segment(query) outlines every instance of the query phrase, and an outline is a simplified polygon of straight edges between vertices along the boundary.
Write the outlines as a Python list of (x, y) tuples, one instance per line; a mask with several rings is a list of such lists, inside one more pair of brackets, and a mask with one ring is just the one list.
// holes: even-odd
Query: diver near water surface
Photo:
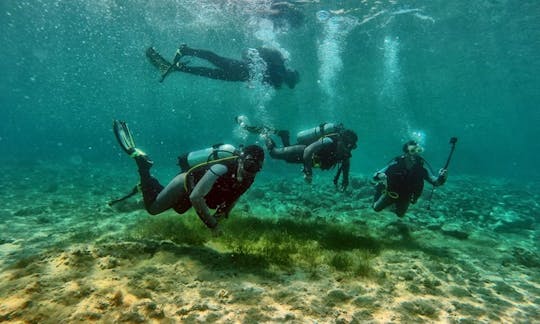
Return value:
[[(171, 72), (176, 71), (192, 74), (218, 80), (246, 82), (252, 79), (251, 69), (257, 62), (257, 58), (264, 63), (265, 69), (261, 81), (277, 89), (281, 88), (284, 83), (290, 88), (293, 89), (299, 81), (299, 73), (295, 70), (290, 69), (285, 66), (285, 59), (281, 53), (275, 49), (265, 47), (261, 47), (244, 51), (242, 60), (233, 59), (221, 56), (209, 50), (191, 48), (182, 43), (177, 51), (173, 60), (172, 64), (165, 59), (152, 47), (146, 49), (146, 55), (150, 62), (161, 71), (162, 75), (160, 82), (162, 82)], [(195, 57), (209, 62), (214, 67), (200, 66), (191, 66), (188, 61), (182, 59), (186, 57)]]
[[(226, 218), (239, 198), (253, 183), (257, 174), (262, 168), (264, 160), (264, 152), (262, 148), (256, 145), (251, 145), (238, 150), (231, 145), (225, 144), (217, 145), (208, 149), (192, 152), (179, 157), (179, 164), (183, 171), (173, 179), (165, 188), (149, 172), (154, 163), (145, 153), (136, 147), (130, 131), (126, 123), (122, 121), (114, 120), (113, 125), (113, 131), (122, 149), (136, 161), (140, 178), (139, 189), (142, 193), (145, 207), (149, 214), (155, 215), (172, 208), (179, 214), (183, 214), (193, 207), (200, 218), (208, 228), (216, 230), (220, 219)], [(212, 214), (210, 209), (216, 210)]]
[[(352, 156), (352, 152), (357, 146), (358, 136), (353, 130), (347, 129), (341, 124), (327, 123), (323, 123), (318, 126), (308, 130), (302, 131), (297, 134), (297, 143), (292, 145), (290, 143), (289, 131), (285, 130), (277, 130), (270, 127), (262, 126), (251, 126), (244, 122), (244, 116), (238, 116), (235, 121), (250, 133), (261, 134), (265, 140), (266, 146), (272, 158), (286, 161), (288, 163), (303, 164), (304, 181), (311, 184), (313, 176), (313, 168), (319, 168), (323, 170), (328, 170), (338, 166), (336, 174), (333, 180), (335, 186), (341, 191), (345, 191), (349, 184), (350, 159)], [(278, 147), (270, 135), (277, 135), (282, 141), (283, 147)], [(342, 174), (342, 180), (339, 185), (339, 179)]]
[(433, 175), (431, 169), (424, 166), (427, 162), (419, 155), (423, 150), (421, 146), (415, 141), (412, 140), (405, 143), (402, 148), (404, 154), (395, 158), (385, 167), (374, 174), (373, 180), (377, 182), (373, 205), (373, 209), (378, 212), (389, 206), (394, 205), (394, 211), (398, 217), (403, 217), (411, 204), (415, 204), (423, 192), (424, 185), (424, 181), (426, 181), (434, 186), (442, 186), (447, 180), (447, 165), (439, 170), (438, 176)]
[(304, 3), (300, 1), (272, 1), (268, 9), (261, 12), (262, 16), (267, 18), (271, 20), (276, 28), (285, 28), (289, 26), (294, 28), (298, 28), (303, 25), (305, 20), (305, 16), (301, 10), (297, 6)]

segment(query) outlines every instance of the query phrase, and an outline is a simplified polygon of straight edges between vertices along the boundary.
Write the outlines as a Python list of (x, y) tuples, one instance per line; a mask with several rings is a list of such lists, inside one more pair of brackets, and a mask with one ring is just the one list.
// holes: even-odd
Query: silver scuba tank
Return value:
[(340, 126), (333, 123), (324, 123), (318, 126), (307, 130), (301, 131), (297, 133), (297, 140), (298, 144), (309, 145), (319, 139), (323, 136), (332, 133), (337, 132)]
[(227, 144), (216, 144), (214, 146), (184, 154), (178, 158), (179, 165), (184, 172), (195, 166), (199, 164), (219, 159), (233, 156), (237, 150), (233, 145)]

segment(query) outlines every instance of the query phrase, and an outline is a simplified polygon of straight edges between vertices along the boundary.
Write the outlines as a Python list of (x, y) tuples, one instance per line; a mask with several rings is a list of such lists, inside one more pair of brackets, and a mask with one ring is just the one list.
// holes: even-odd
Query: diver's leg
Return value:
[(303, 156), (306, 145), (297, 145), (289, 146), (281, 148), (277, 148), (275, 146), (269, 149), (269, 153), (272, 158), (277, 159), (283, 160), (289, 163), (304, 163)]
[(220, 79), (234, 81), (245, 81), (249, 80), (249, 66), (243, 61), (228, 58), (220, 56), (213, 52), (208, 50), (196, 49), (190, 48), (186, 46), (182, 46), (180, 50), (183, 56), (191, 56), (200, 58), (206, 60), (220, 69), (224, 71), (224, 74), (230, 78), (220, 78)]
[(187, 73), (205, 77), (213, 79), (229, 81), (245, 81), (244, 77), (240, 77), (230, 73), (226, 70), (218, 69), (203, 67), (191, 67), (183, 64), (176, 66), (176, 70)]
[[(184, 186), (185, 174), (179, 174), (165, 187), (161, 186), (156, 179), (152, 177), (148, 174), (149, 183), (148, 190), (152, 195), (144, 196), (146, 210), (151, 214), (155, 215), (171, 208), (173, 208), (180, 213), (187, 211), (191, 206), (188, 199), (187, 203), (179, 204), (179, 202), (185, 202), (187, 195)], [(143, 178), (141, 175), (141, 184), (144, 188), (143, 182)], [(150, 191), (153, 187), (154, 191)]]
[[(395, 199), (391, 198), (390, 196), (386, 194), (381, 192), (377, 200), (373, 203), (372, 207), (374, 211), (379, 212), (386, 208), (394, 203), (395, 203)], [(375, 197), (376, 199), (377, 197), (377, 192)]]
[(140, 187), (143, 197), (144, 204), (147, 211), (151, 214), (158, 214), (153, 212), (152, 211), (152, 206), (156, 199), (159, 193), (163, 190), (163, 186), (159, 182), (159, 181), (150, 174), (150, 169), (151, 165), (145, 165), (144, 160), (140, 157), (135, 157), (135, 160), (138, 166), (138, 170), (140, 177)]
[(218, 55), (210, 50), (196, 49), (190, 48), (186, 46), (182, 46), (180, 50), (183, 56), (192, 56), (200, 58), (208, 61), (217, 67), (225, 70), (232, 66), (243, 66), (246, 64), (242, 61), (228, 58)]
[(395, 209), (395, 214), (399, 217), (403, 217), (408, 209), (410, 202), (408, 199), (400, 199), (396, 202)]
[(380, 182), (375, 185), (375, 194), (373, 200), (373, 204), (375, 204), (380, 198), (384, 193), (386, 186), (381, 182)]

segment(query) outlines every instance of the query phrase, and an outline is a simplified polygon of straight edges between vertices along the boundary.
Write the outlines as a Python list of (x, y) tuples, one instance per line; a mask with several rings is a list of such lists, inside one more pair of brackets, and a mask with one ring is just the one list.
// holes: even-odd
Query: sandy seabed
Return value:
[(62, 166), (40, 163), (6, 168), (0, 176), (0, 195), (3, 201), (0, 211), (0, 323), (67, 323), (71, 322), (134, 323), (466, 323), (540, 323), (539, 183), (512, 183), (498, 179), (451, 175), (447, 185), (436, 189), (428, 209), (429, 186), (422, 197), (401, 220), (390, 211), (375, 213), (369, 208), (373, 189), (365, 175), (353, 175), (348, 193), (337, 193), (331, 186), (331, 174), (318, 173), (311, 188), (298, 179), (276, 176), (270, 180), (258, 181), (240, 201), (229, 218), (223, 221), (222, 237), (213, 237), (193, 213), (178, 215), (172, 212), (152, 217), (141, 209), (140, 195), (111, 207), (106, 202), (128, 191), (135, 178), (133, 173), (115, 174), (119, 166), (105, 165), (98, 167), (74, 161)]

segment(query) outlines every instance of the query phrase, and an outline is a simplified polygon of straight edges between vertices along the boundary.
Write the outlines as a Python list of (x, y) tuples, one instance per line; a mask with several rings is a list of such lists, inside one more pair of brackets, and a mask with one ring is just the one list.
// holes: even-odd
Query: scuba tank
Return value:
[(237, 150), (233, 145), (227, 144), (216, 144), (208, 148), (186, 153), (178, 157), (178, 163), (183, 173), (191, 168), (199, 164), (237, 155)]
[(309, 145), (322, 137), (331, 133), (337, 132), (342, 128), (342, 124), (326, 123), (322, 123), (317, 127), (302, 131), (297, 134), (297, 140), (298, 144)]

